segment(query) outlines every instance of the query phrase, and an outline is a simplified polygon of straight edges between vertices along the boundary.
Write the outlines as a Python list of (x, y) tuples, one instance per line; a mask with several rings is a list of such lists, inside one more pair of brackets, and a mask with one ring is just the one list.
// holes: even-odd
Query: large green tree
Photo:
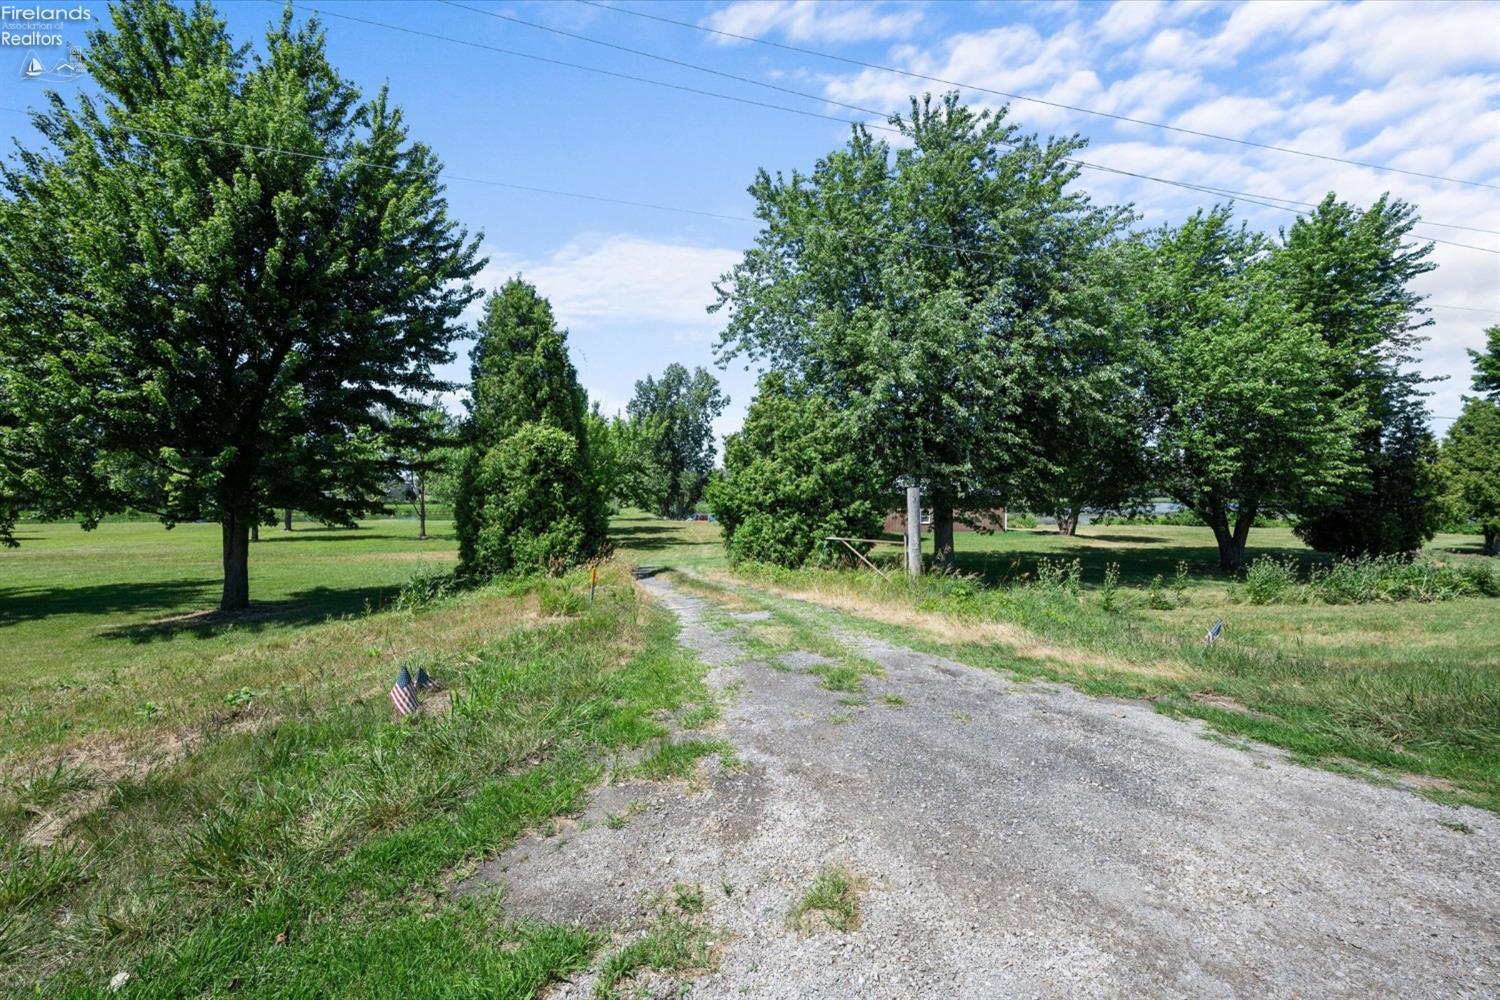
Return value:
[(1471, 398), (1466, 401), (1463, 411), (1448, 431), (1441, 449), (1440, 474), (1446, 489), (1446, 497), (1455, 519), (1478, 524), (1483, 538), (1483, 550), (1486, 555), (1500, 555), (1500, 401)]
[(1144, 244), (1152, 263), (1139, 297), (1145, 334), (1145, 370), (1153, 414), (1151, 442), (1152, 480), (1213, 528), (1223, 571), (1236, 572), (1243, 568), (1248, 534), (1258, 515), (1278, 513), (1335, 494), (1356, 472), (1355, 430), (1362, 425), (1362, 401), (1327, 393), (1327, 374), (1336, 370), (1337, 355), (1315, 328), (1292, 308), (1267, 261), (1266, 239), (1232, 223), (1231, 211), (1222, 207), (1196, 214), (1179, 228), (1159, 230)]
[(764, 374), (741, 431), (726, 440), (724, 477), (709, 484), (708, 500), (722, 527), (727, 552), (733, 561), (749, 560), (789, 566), (842, 560), (849, 550), (828, 540), (829, 536), (866, 539), (879, 532), (890, 497), (849, 414), (775, 370)]
[(129, 507), (154, 512), (166, 523), (206, 518), (221, 524), (224, 610), (248, 605), (248, 531), (277, 507), (293, 507), (341, 524), (379, 505), (392, 468), (380, 413), (406, 413), (412, 396), (444, 388), (433, 369), (449, 359), (458, 316), (475, 294), (467, 283), (480, 265), (475, 242), (448, 217), (434, 153), (409, 137), (401, 115), (383, 91), (368, 101), (329, 64), (316, 22), (297, 28), (288, 13), (268, 31), (262, 52), (237, 45), (209, 4), (183, 8), (163, 0), (123, 0), (111, 7), (111, 25), (90, 33), (84, 60), (98, 91), (71, 104), (54, 93), (33, 120), (44, 145), (21, 153), (0, 175), (0, 364), (12, 413), (1, 444), (7, 483), (23, 483), (40, 510), (75, 514), (89, 527), (102, 515)]
[(772, 176), (761, 170), (750, 188), (763, 227), (754, 245), (718, 285), (718, 303), (729, 315), (718, 349), (722, 362), (741, 355), (792, 375), (855, 417), (893, 499), (899, 483), (922, 486), (933, 510), (938, 564), (951, 564), (955, 511), (983, 511), (1014, 492), (1045, 457), (1040, 428), (1071, 408), (1071, 359), (1078, 344), (1106, 334), (1096, 279), (1109, 258), (1097, 252), (1118, 234), (1128, 214), (1096, 207), (1072, 185), (1078, 169), (1067, 161), (1083, 143), (1075, 138), (1038, 143), (999, 113), (975, 112), (951, 96), (913, 101), (910, 116), (891, 119), (903, 141), (897, 151), (855, 126), (847, 145), (818, 160), (810, 173)]
[(1473, 387), (1485, 396), (1478, 398), (1466, 398), (1462, 413), (1450, 428), (1442, 445), (1439, 468), (1450, 516), (1457, 520), (1478, 523), (1483, 537), (1483, 552), (1492, 556), (1500, 555), (1500, 377), (1500, 327), (1491, 327), (1486, 332), (1489, 349), (1484, 353), (1470, 351), (1475, 364)]
[(660, 515), (675, 517), (691, 512), (701, 498), (714, 462), (715, 450), (713, 422), (729, 403), (714, 376), (701, 366), (690, 372), (682, 365), (675, 363), (668, 365), (660, 378), (649, 376), (636, 382), (634, 394), (627, 406), (627, 415), (634, 424), (628, 441), (639, 450), (625, 454), (641, 502), (647, 501)]
[(1410, 205), (1383, 197), (1363, 211), (1330, 195), (1285, 232), (1268, 265), (1296, 317), (1316, 329), (1330, 350), (1326, 392), (1333, 398), (1345, 397), (1362, 414), (1355, 441), (1359, 452), (1355, 475), (1339, 490), (1306, 500), (1295, 509), (1297, 534), (1313, 548), (1351, 556), (1411, 553), (1432, 537), (1440, 517), (1439, 489), (1434, 469), (1437, 447), (1429, 428), (1423, 378), (1414, 371), (1422, 328), (1430, 324), (1411, 283), (1435, 266), (1429, 259), (1431, 245), (1408, 242), (1417, 214)]
[(515, 276), (487, 299), (471, 359), (470, 414), (464, 433), (465, 447), (455, 507), (461, 571), (480, 579), (506, 573), (555, 569), (595, 555), (607, 542), (607, 510), (589, 448), (586, 397), (567, 352), (567, 333), (558, 327), (550, 303), (530, 284)]
[(1469, 354), (1476, 370), (1473, 379), (1473, 386), (1476, 391), (1493, 401), (1500, 402), (1500, 324), (1486, 329), (1486, 348), (1482, 351), (1469, 350)]

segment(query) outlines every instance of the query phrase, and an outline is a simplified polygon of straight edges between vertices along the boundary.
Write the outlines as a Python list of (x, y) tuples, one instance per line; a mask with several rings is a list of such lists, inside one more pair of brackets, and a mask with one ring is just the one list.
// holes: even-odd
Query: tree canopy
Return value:
[(1473, 389), (1493, 401), (1500, 402), (1500, 324), (1489, 328), (1485, 331), (1486, 345), (1484, 351), (1468, 351), (1475, 368), (1473, 379)]
[(1242, 568), (1246, 538), (1257, 516), (1279, 512), (1335, 494), (1356, 472), (1355, 432), (1362, 426), (1363, 410), (1349, 395), (1327, 393), (1327, 372), (1335, 371), (1338, 357), (1313, 326), (1294, 310), (1269, 263), (1265, 238), (1233, 224), (1228, 208), (1196, 213), (1181, 227), (1158, 230), (1145, 245), (1151, 257), (1149, 278), (1140, 301), (1148, 348), (1144, 364), (1153, 411), (1151, 458), (1154, 481), (1214, 529), (1222, 570), (1233, 572)]
[(727, 552), (733, 561), (749, 560), (789, 566), (841, 560), (847, 550), (826, 540), (831, 536), (865, 539), (878, 533), (890, 498), (881, 480), (872, 474), (872, 464), (850, 416), (780, 372), (764, 374), (741, 431), (726, 439), (725, 476), (709, 484), (709, 502), (722, 525)]
[(1417, 217), (1413, 206), (1383, 197), (1364, 211), (1328, 195), (1316, 209), (1293, 224), (1271, 257), (1270, 267), (1294, 314), (1318, 332), (1330, 350), (1326, 389), (1331, 398), (1345, 397), (1360, 413), (1354, 474), (1341, 488), (1298, 505), (1296, 532), (1311, 547), (1350, 556), (1411, 553), (1432, 537), (1441, 513), (1434, 469), (1436, 443), (1429, 429), (1423, 378), (1413, 368), (1428, 320), (1411, 282), (1435, 266), (1429, 259), (1432, 245), (1407, 242)]
[(1005, 112), (975, 112), (952, 95), (913, 101), (910, 116), (891, 119), (904, 142), (896, 152), (856, 125), (847, 144), (817, 161), (810, 174), (770, 175), (762, 169), (750, 188), (763, 226), (754, 246), (717, 285), (718, 304), (729, 316), (717, 350), (722, 362), (742, 355), (788, 373), (854, 417), (893, 496), (898, 481), (922, 486), (931, 498), (940, 562), (951, 557), (953, 511), (988, 509), (1045, 460), (1038, 429), (1067, 409), (1074, 382), (1064, 376), (1077, 343), (1105, 335), (1097, 270), (1110, 259), (1097, 253), (1128, 221), (1127, 211), (1097, 208), (1072, 184), (1078, 169), (1067, 160), (1083, 144), (1077, 137), (1040, 143), (1009, 122)]
[(0, 204), (0, 360), (5, 395), (0, 495), (17, 495), (49, 514), (74, 514), (90, 527), (104, 514), (131, 508), (153, 512), (167, 524), (206, 517), (221, 524), (224, 571), (223, 609), (243, 608), (248, 602), (248, 535), (251, 522), (270, 522), (273, 508), (292, 507), (340, 524), (379, 506), (393, 459), (379, 444), (384, 414), (407, 414), (416, 396), (446, 388), (433, 369), (446, 361), (478, 267), (477, 242), (449, 218), (432, 151), (410, 139), (401, 114), (383, 91), (367, 100), (329, 64), (317, 21), (295, 28), (289, 9), (255, 54), (231, 39), (224, 23), (205, 3), (186, 9), (162, 0), (123, 0), (111, 7), (112, 24), (90, 33), (84, 59), (100, 95), (68, 103), (56, 94), (33, 120), (45, 142), (3, 168)]
[(689, 372), (682, 364), (669, 364), (659, 379), (649, 376), (637, 382), (626, 411), (633, 425), (623, 440), (635, 449), (621, 454), (632, 461), (628, 468), (637, 502), (648, 505), (662, 516), (677, 517), (691, 512), (701, 498), (714, 462), (715, 448), (713, 422), (729, 403), (714, 376), (701, 366)]

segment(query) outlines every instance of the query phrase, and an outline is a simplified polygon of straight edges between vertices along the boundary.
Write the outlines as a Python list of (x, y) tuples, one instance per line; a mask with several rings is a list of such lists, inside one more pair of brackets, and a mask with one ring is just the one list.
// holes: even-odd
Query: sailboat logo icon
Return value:
[(41, 76), (45, 71), (44, 66), (36, 56), (32, 55), (27, 60), (23, 69), (23, 76), (29, 79)]

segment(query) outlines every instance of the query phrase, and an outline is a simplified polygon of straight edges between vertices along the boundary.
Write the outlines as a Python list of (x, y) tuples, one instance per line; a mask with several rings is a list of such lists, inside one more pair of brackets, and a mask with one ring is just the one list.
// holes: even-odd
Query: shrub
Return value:
[(471, 556), (464, 569), (469, 573), (483, 577), (512, 573), (556, 573), (596, 555), (605, 544), (603, 518), (597, 518), (589, 467), (572, 435), (546, 424), (528, 423), (481, 456), (470, 480), (473, 532)]
[(879, 533), (885, 510), (896, 498), (873, 478), (855, 426), (824, 399), (809, 392), (778, 372), (762, 377), (759, 392), (748, 411), (743, 430), (726, 441), (724, 476), (709, 483), (708, 502), (721, 524), (727, 553), (732, 563), (757, 562), (792, 568), (810, 562), (843, 561), (848, 550), (825, 540), (831, 536), (865, 538)]
[(1261, 557), (1252, 563), (1246, 574), (1244, 585), (1246, 596), (1251, 604), (1299, 603), (1303, 596), (1299, 581), (1297, 560), (1289, 557), (1281, 561), (1273, 557)]

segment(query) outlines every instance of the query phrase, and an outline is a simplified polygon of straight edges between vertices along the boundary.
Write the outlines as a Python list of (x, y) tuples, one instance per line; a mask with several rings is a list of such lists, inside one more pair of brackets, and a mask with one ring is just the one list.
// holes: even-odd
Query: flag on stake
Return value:
[(396, 683), (390, 691), (389, 695), (399, 718), (418, 712), (419, 708), (416, 691), (410, 674), (407, 667), (403, 665), (400, 670)]
[(416, 686), (418, 690), (426, 690), (434, 685), (434, 681), (423, 668), (419, 668), (418, 674), (416, 680)]
[(1210, 645), (1217, 641), (1222, 634), (1224, 624), (1223, 619), (1218, 619), (1211, 628), (1207, 632), (1204, 640), (1206, 645)]

